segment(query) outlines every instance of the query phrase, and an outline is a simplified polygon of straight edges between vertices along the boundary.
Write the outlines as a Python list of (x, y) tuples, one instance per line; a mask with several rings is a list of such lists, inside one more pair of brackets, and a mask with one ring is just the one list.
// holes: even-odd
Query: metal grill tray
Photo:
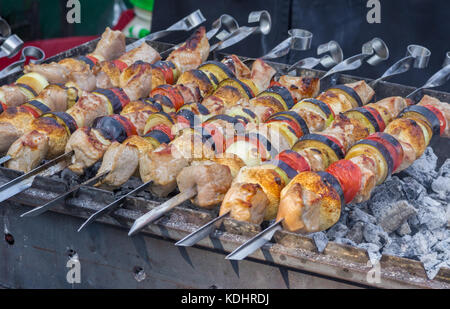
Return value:
[[(292, 233), (281, 231), (275, 235), (276, 242), (268, 244), (248, 258), (254, 262), (306, 272), (364, 286), (368, 285), (366, 278), (368, 272), (371, 268), (367, 266), (368, 256), (365, 250), (346, 245), (330, 242), (323, 254), (318, 252), (311, 238)], [(450, 288), (450, 269), (442, 268), (434, 280), (428, 280), (422, 263), (414, 260), (384, 255), (381, 260), (381, 284), (374, 283), (373, 286), (387, 288), (419, 287), (424, 288)], [(183, 205), (143, 230), (143, 235), (168, 240), (170, 245), (215, 217), (215, 213), (197, 209)], [(219, 253), (230, 252), (260, 230), (260, 226), (238, 222), (229, 219), (224, 222), (221, 230), (210, 237), (201, 241), (196, 247)], [(68, 199), (65, 204), (58, 207), (53, 212), (80, 218), (88, 218), (90, 214), (105, 206), (114, 199), (114, 193), (92, 187), (83, 187), (75, 198)], [(68, 185), (63, 181), (37, 176), (32, 188), (5, 202), (3, 206), (10, 207), (18, 206), (35, 207), (50, 201), (66, 190)], [(137, 197), (129, 197), (123, 208), (116, 211), (114, 215), (101, 218), (99, 222), (121, 228), (124, 233), (140, 215), (158, 205), (158, 202)], [(415, 88), (381, 81), (375, 88), (377, 99), (394, 95), (405, 96)], [(93, 50), (98, 40), (94, 40), (47, 59), (46, 62), (57, 61), (63, 58), (85, 54)], [(435, 152), (441, 160), (445, 160), (450, 150), (450, 141), (436, 137), (433, 142)], [(19, 172), (0, 167), (0, 185), (20, 175)], [(428, 90), (424, 92), (445, 102), (450, 102), (450, 93)], [(303, 76), (321, 76), (324, 71), (304, 69), (297, 72)], [(346, 83), (363, 79), (358, 77), (343, 75), (339, 79), (338, 83)], [(173, 45), (157, 42), (148, 42), (160, 52)], [(0, 81), (0, 85), (13, 82), (21, 74), (16, 74)], [(287, 68), (284, 64), (270, 62), (275, 68)], [(212, 54), (211, 58), (221, 59), (224, 54)]]

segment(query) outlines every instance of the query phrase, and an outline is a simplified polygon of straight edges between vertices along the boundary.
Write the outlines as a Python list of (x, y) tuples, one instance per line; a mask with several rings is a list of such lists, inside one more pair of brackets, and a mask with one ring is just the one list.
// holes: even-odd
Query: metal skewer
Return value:
[(322, 64), (323, 67), (328, 68), (334, 67), (334, 66), (343, 61), (343, 52), (338, 42), (332, 40), (327, 43), (319, 45), (317, 49), (318, 56), (323, 55), (321, 58), (309, 57), (298, 61), (290, 66), (286, 71), (288, 74), (297, 68), (311, 69), (315, 67), (319, 64)]
[[(261, 248), (265, 243), (269, 242), (276, 231), (282, 228), (281, 224), (283, 220), (277, 222), (251, 239), (246, 242), (226, 257), (227, 259), (236, 260), (241, 260), (251, 254), (259, 248)], [(442, 72), (441, 81), (449, 80), (450, 74), (450, 70), (445, 77)], [(409, 97), (418, 91), (413, 91), (408, 97)], [(444, 68), (450, 68), (450, 65), (448, 65)], [(441, 69), (438, 73), (442, 71)], [(441, 85), (444, 83), (443, 81)]]
[(197, 192), (196, 188), (194, 187), (180, 193), (173, 198), (158, 206), (153, 209), (144, 215), (140, 217), (135, 221), (128, 234), (129, 237), (135, 234), (147, 225), (153, 222), (161, 217), (166, 213), (183, 202), (195, 196)]
[[(215, 37), (221, 41), (227, 38), (238, 29), (239, 29), (239, 25), (235, 18), (227, 14), (223, 14), (217, 19), (212, 23), (212, 28), (206, 33), (206, 37), (210, 40)], [(182, 42), (168, 49), (161, 53), (161, 57), (165, 58), (172, 51), (180, 47), (184, 42)], [(219, 32), (220, 28), (223, 30)]]
[(74, 195), (79, 191), (81, 187), (85, 186), (89, 186), (96, 183), (105, 177), (110, 171), (106, 171), (74, 187), (68, 191), (49, 202), (41, 206), (35, 208), (27, 212), (22, 214), (21, 217), (32, 217), (37, 216), (43, 213), (64, 201), (70, 196)]
[(92, 223), (101, 216), (109, 214), (114, 211), (120, 208), (125, 201), (127, 197), (128, 197), (134, 194), (143, 190), (152, 184), (153, 181), (148, 181), (126, 194), (98, 211), (92, 215), (82, 224), (78, 230), (78, 232), (79, 232), (86, 227)]
[(188, 235), (176, 243), (174, 244), (177, 246), (189, 247), (194, 245), (211, 234), (217, 227), (225, 218), (229, 217), (230, 213), (231, 212), (226, 212), (226, 213), (222, 215), (217, 217), (201, 227), (194, 232)]
[(281, 220), (276, 222), (263, 231), (256, 235), (248, 241), (243, 244), (236, 249), (225, 258), (231, 260), (242, 260), (254, 252), (272, 239), (274, 235), (277, 231), (282, 230), (282, 225), (283, 220)]
[(23, 66), (25, 63), (28, 57), (35, 58), (30, 60), (30, 62), (35, 64), (39, 64), (43, 62), (45, 58), (45, 52), (41, 49), (37, 47), (32, 46), (28, 46), (22, 49), (21, 58), (17, 61), (11, 64), (2, 70), (0, 72), (0, 79), (1, 79), (9, 75), (19, 72), (23, 70)]
[[(165, 203), (142, 216), (137, 219), (130, 230), (129, 235), (132, 235), (136, 233), (146, 225), (154, 221), (175, 207), (179, 205), (185, 201), (195, 196), (197, 193), (195, 189), (191, 189), (181, 193), (176, 196)], [(363, 50), (367, 50), (367, 53), (362, 57), (358, 55), (353, 57), (359, 57), (359, 59), (364, 59), (369, 56), (374, 55), (368, 61), (374, 65), (379, 63), (385, 59), (377, 55), (378, 54), (373, 55), (375, 52), (375, 48), (381, 54), (385, 55), (389, 53), (387, 47), (382, 40), (378, 39), (373, 39), (373, 40), (363, 45)], [(336, 73), (346, 70), (355, 69), (361, 65), (362, 61), (355, 68), (354, 61), (350, 61), (348, 66), (347, 63), (345, 69), (343, 65), (339, 70), (336, 70)], [(372, 53), (368, 52), (368, 45), (370, 45), (372, 49)]]
[(126, 46), (126, 50), (127, 52), (135, 48), (140, 46), (142, 44), (147, 41), (152, 41), (158, 39), (167, 35), (173, 32), (182, 31), (189, 31), (193, 29), (201, 24), (206, 21), (205, 17), (203, 15), (200, 10), (196, 10), (196, 11), (185, 17), (168, 28), (167, 29), (152, 33), (143, 38), (140, 39)]
[(320, 78), (322, 80), (329, 76), (339, 72), (349, 71), (354, 70), (360, 67), (364, 62), (364, 60), (371, 65), (374, 66), (388, 59), (389, 57), (389, 50), (387, 46), (384, 41), (378, 38), (375, 38), (370, 41), (364, 44), (362, 48), (362, 53), (351, 57), (346, 59), (335, 66), (324, 75)]
[(271, 28), (271, 19), (270, 15), (268, 11), (262, 10), (264, 11), (255, 11), (250, 13), (248, 19), (248, 23), (258, 23), (259, 21), (259, 26), (255, 27), (242, 26), (232, 33), (229, 37), (222, 41), (210, 47), (210, 51), (219, 51), (229, 47), (241, 41), (249, 36), (253, 34), (260, 33), (266, 35), (270, 32)]
[(412, 67), (420, 69), (426, 68), (428, 66), (429, 60), (431, 53), (428, 49), (422, 46), (418, 45), (409, 45), (407, 48), (407, 52), (406, 56), (398, 61), (393, 65), (379, 78), (369, 83), (372, 88), (381, 81), (385, 80), (393, 76), (401, 74), (407, 72)]
[(443, 68), (441, 69), (432, 76), (422, 87), (418, 88), (406, 97), (412, 99), (418, 93), (425, 89), (434, 88), (441, 86), (447, 82), (450, 78), (450, 52), (446, 52), (446, 57), (444, 61)]
[(291, 29), (288, 31), (289, 37), (276, 46), (266, 54), (260, 58), (264, 60), (276, 59), (284, 56), (288, 54), (292, 50), (305, 51), (310, 49), (312, 41), (313, 35), (310, 31), (301, 29)]
[(70, 151), (46, 163), (39, 166), (31, 171), (20, 176), (1, 186), (0, 187), (0, 203), (19, 193), (31, 187), (34, 180), (37, 175), (41, 173), (46, 175), (46, 172), (53, 174), (55, 173), (51, 169), (54, 165), (72, 156), (74, 151)]

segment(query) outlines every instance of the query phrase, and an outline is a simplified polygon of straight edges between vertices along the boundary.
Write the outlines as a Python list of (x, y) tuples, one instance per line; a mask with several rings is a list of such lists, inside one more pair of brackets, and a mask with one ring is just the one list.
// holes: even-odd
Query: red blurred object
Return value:
[[(43, 40), (36, 41), (26, 42), (24, 46), (35, 46), (41, 48), (45, 52), (46, 58), (53, 56), (59, 53), (70, 49), (87, 42), (93, 40), (98, 36), (81, 36), (77, 37), (60, 38)], [(134, 17), (134, 11), (131, 9), (123, 12), (117, 24), (113, 29), (116, 30), (122, 30)], [(4, 68), (10, 64), (20, 59), (21, 53), (20, 51), (16, 56), (11, 59), (7, 58), (0, 58), (0, 70)]]

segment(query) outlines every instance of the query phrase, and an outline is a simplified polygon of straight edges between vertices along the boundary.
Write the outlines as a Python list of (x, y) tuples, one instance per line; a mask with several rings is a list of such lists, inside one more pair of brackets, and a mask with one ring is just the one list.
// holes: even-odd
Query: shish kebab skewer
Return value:
[[(375, 65), (386, 59), (389, 52), (387, 47), (381, 39), (375, 38), (363, 45), (363, 52), (360, 54), (349, 58), (337, 65), (323, 76), (321, 79), (339, 72), (355, 69), (362, 65), (364, 60), (368, 58), (368, 62), (373, 65)], [(184, 198), (175, 197), (173, 201), (169, 201), (159, 206), (136, 220), (131, 229), (129, 235), (133, 234), (149, 223), (152, 222), (160, 217), (165, 213), (178, 205), (181, 200), (186, 200), (196, 195), (195, 190), (191, 188), (188, 192), (183, 192), (179, 194)], [(335, 94), (331, 94), (331, 100), (337, 100), (338, 96)], [(227, 152), (231, 152), (229, 148)], [(349, 100), (356, 100), (354, 99), (346, 99)]]
[[(168, 59), (169, 59), (174, 63), (177, 68), (181, 68), (180, 71), (183, 71), (183, 67), (189, 65), (190, 61), (199, 62), (201, 63), (202, 59), (209, 53), (204, 52), (196, 57), (188, 56), (186, 58), (186, 52), (191, 52), (198, 53), (205, 48), (206, 45), (209, 48), (208, 40), (204, 40), (204, 35), (198, 35), (198, 33), (192, 36), (192, 40), (199, 42), (192, 45), (184, 44), (178, 49), (172, 52)], [(33, 180), (27, 179), (29, 175), (33, 179), (37, 172), (36, 170), (42, 171), (43, 168), (59, 162), (55, 158), (55, 162), (49, 162), (34, 171), (22, 176), (18, 179), (16, 179), (0, 187), (0, 200), (3, 200), (30, 187)], [(62, 156), (63, 158), (67, 158), (73, 155), (73, 152), (69, 152)], [(58, 171), (53, 168), (49, 169), (50, 173), (54, 173)], [(22, 185), (21, 182), (21, 181), (27, 185)], [(203, 27), (201, 32), (205, 32)], [(62, 160), (62, 158), (57, 158), (58, 160)]]
[[(183, 53), (199, 53), (198, 49), (204, 49), (208, 50), (209, 46), (208, 42), (204, 37), (205, 32), (204, 28), (200, 28), (197, 33), (192, 36), (192, 40), (197, 40), (197, 43), (193, 44), (188, 47), (185, 45), (174, 51), (173, 51), (169, 57), (173, 62), (179, 61), (179, 65), (178, 67), (182, 68), (183, 62)], [(55, 141), (58, 141), (58, 144), (53, 147), (45, 147), (42, 149), (40, 149), (45, 155), (49, 149), (54, 152), (58, 151), (62, 154), (61, 149), (64, 150), (64, 147), (67, 140), (62, 140), (56, 133), (53, 137)], [(11, 181), (11, 182), (0, 187), (1, 192), (0, 197), (3, 201), (5, 197), (8, 198), (9, 193), (2, 191), (8, 188), (12, 185), (16, 183), (16, 180)], [(101, 102), (97, 102), (97, 106), (106, 106), (106, 109), (102, 108), (100, 112), (108, 114), (108, 111), (111, 111), (109, 99), (105, 97), (105, 104), (102, 105)], [(91, 109), (90, 115), (95, 117), (90, 117), (90, 121), (92, 121), (99, 116), (103, 114), (98, 115), (94, 115), (95, 111)], [(201, 61), (201, 59), (194, 59), (193, 57), (189, 57), (195, 61)], [(83, 114), (84, 113), (80, 113), (81, 119), (82, 121), (84, 119)], [(65, 157), (69, 157), (72, 155), (66, 152)], [(49, 166), (53, 163), (51, 161), (44, 166)], [(121, 100), (115, 100), (112, 98), (115, 104)], [(44, 146), (49, 144), (45, 143), (46, 139), (44, 138)], [(20, 178), (23, 179), (28, 177), (25, 175)], [(15, 190), (10, 189), (9, 192), (15, 192)], [(60, 132), (63, 134), (67, 134), (69, 132)], [(42, 157), (42, 152), (37, 154)], [(14, 161), (10, 161), (9, 164), (13, 164)], [(63, 125), (59, 125), (64, 128), (65, 122)], [(145, 63), (143, 63), (139, 64), (145, 66)], [(152, 82), (150, 80), (145, 84)], [(207, 56), (207, 52), (203, 53)], [(17, 145), (22, 145), (22, 142)], [(34, 173), (29, 174), (34, 176)], [(25, 159), (25, 165), (26, 163), (26, 156)], [(60, 114), (55, 116), (61, 116)], [(57, 150), (56, 146), (59, 146)], [(21, 187), (18, 184), (17, 187)], [(81, 123), (80, 127), (83, 125)], [(16, 143), (20, 142), (18, 140)], [(148, 94), (144, 95), (147, 96)]]
[[(0, 110), (1, 112), (8, 107), (13, 107), (21, 105), (39, 95), (42, 90), (51, 83), (55, 83), (55, 78), (60, 82), (60, 75), (67, 79), (72, 72), (76, 72), (85, 74), (90, 73), (90, 68), (84, 61), (70, 58), (61, 61), (62, 63), (57, 71), (48, 75), (38, 71), (28, 71), (29, 68), (34, 66), (37, 68), (40, 66), (31, 64), (27, 66), (23, 72), (27, 73), (22, 76), (12, 85), (4, 85), (0, 87), (0, 100), (2, 107)], [(97, 45), (95, 50), (90, 54), (86, 56), (93, 59), (110, 60), (118, 59), (125, 51), (125, 36), (119, 31), (113, 31), (109, 28), (106, 29)]]
[[(282, 85), (287, 87), (293, 93), (298, 93), (294, 95), (295, 101), (306, 97), (310, 97), (314, 96), (315, 91), (309, 90), (317, 87), (317, 91), (319, 87), (317, 81), (312, 83), (305, 80), (305, 84), (295, 82), (295, 78), (286, 76), (281, 78), (280, 82), (285, 83)], [(98, 217), (112, 211), (120, 206), (127, 196), (145, 188), (150, 182), (146, 182), (146, 180), (142, 180), (147, 184), (139, 187), (139, 190), (133, 190), (133, 191), (112, 203), (91, 216), (82, 226), (79, 231), (86, 226), (92, 222)], [(123, 156), (123, 153), (125, 153), (128, 145), (122, 146), (113, 146), (107, 151), (112, 153), (113, 158), (117, 158), (121, 157), (129, 159), (129, 156)], [(120, 178), (124, 180), (118, 183), (116, 178), (108, 176), (103, 180), (111, 185), (111, 178), (113, 183), (112, 185), (116, 187), (121, 185), (124, 182), (130, 177), (131, 177), (132, 173), (126, 173), (125, 178), (122, 174)], [(104, 159), (102, 166), (99, 171), (99, 173), (103, 172), (106, 168), (102, 167), (106, 166), (110, 167), (110, 164), (106, 163)], [(272, 114), (267, 114), (259, 112), (264, 117), (264, 121)], [(117, 168), (117, 165), (122, 165), (116, 162), (113, 166), (114, 166), (119, 170), (126, 171), (123, 169)], [(241, 114), (238, 113), (238, 117), (242, 117), (242, 114), (245, 115), (245, 111), (241, 111)], [(106, 162), (112, 159), (110, 156), (106, 156)], [(247, 110), (251, 110), (253, 108), (251, 106), (247, 106)], [(272, 112), (272, 113), (276, 113), (276, 107)], [(261, 60), (257, 60), (255, 63), (261, 62)], [(129, 150), (128, 154), (132, 156), (130, 150)], [(251, 105), (257, 102), (255, 100)], [(330, 65), (333, 61), (329, 61)], [(117, 173), (110, 173), (117, 175)], [(237, 111), (231, 111), (235, 113)], [(242, 106), (240, 109), (242, 110)]]
[[(72, 82), (68, 82), (66, 87), (52, 84), (42, 91), (40, 95), (33, 100), (17, 108), (8, 108), (0, 117), (0, 135), (2, 138), (0, 145), (0, 151), (4, 152), (11, 146), (13, 142), (34, 128), (35, 119), (47, 113), (54, 112), (66, 112), (75, 105), (76, 101), (85, 99), (88, 93), (80, 89), (78, 85)], [(128, 63), (133, 64), (138, 61), (142, 61), (154, 63), (160, 59), (158, 53), (145, 43), (137, 49), (123, 55), (115, 62), (119, 61), (125, 65), (121, 69), (116, 72), (111, 72), (111, 76), (115, 75), (116, 79), (121, 83), (113, 84), (103, 82), (108, 78), (101, 69), (108, 63), (115, 65), (111, 62), (101, 62), (93, 68), (95, 78), (92, 82), (97, 84), (98, 89), (120, 88), (124, 89), (129, 98), (136, 99), (139, 94), (142, 81), (140, 81), (138, 73), (143, 69), (143, 65), (127, 66)], [(153, 71), (152, 80), (153, 83), (160, 83), (164, 82), (163, 73)]]
[[(226, 259), (241, 260), (271, 240), (276, 231), (281, 230), (282, 226), (289, 231), (304, 233), (309, 233), (327, 229), (337, 222), (343, 205), (350, 202), (362, 202), (369, 199), (374, 186), (381, 183), (392, 173), (396, 173), (406, 168), (422, 155), (434, 134), (450, 138), (450, 129), (448, 125), (450, 120), (450, 105), (428, 96), (424, 96), (417, 106), (410, 106), (400, 113), (400, 117), (391, 122), (387, 127), (385, 133), (377, 133), (358, 143), (349, 150), (346, 156), (346, 160), (332, 163), (325, 172), (306, 172), (298, 174), (281, 193), (281, 199), (276, 222), (228, 255)], [(444, 84), (448, 77), (449, 72), (445, 68), (436, 73), (421, 89), (430, 86), (434, 87)], [(328, 192), (339, 193), (341, 200), (337, 203)], [(412, 97), (418, 91), (414, 91), (408, 97)], [(333, 189), (326, 187), (331, 185)]]
[[(406, 72), (412, 67), (421, 69), (426, 67), (431, 53), (424, 47), (416, 45), (411, 45), (407, 47), (407, 53), (406, 57), (398, 61), (393, 65), (378, 79), (369, 83), (370, 87), (376, 85), (377, 83), (390, 77), (396, 75)], [(229, 216), (228, 211), (220, 216), (206, 224), (177, 242), (176, 245), (183, 246), (192, 246), (210, 234), (216, 227), (218, 222), (222, 221), (224, 218)]]
[[(52, 97), (60, 98), (58, 102), (66, 97), (64, 94), (69, 93), (72, 104), (64, 104), (70, 108), (74, 103), (76, 97), (76, 88), (81, 88), (72, 82), (68, 84), (69, 88), (64, 88), (58, 85), (53, 85), (47, 86), (48, 90), (43, 93), (24, 108), (8, 110), (6, 114), (0, 117), (0, 135), (8, 134), (0, 143), (0, 153), (6, 151), (13, 142), (24, 133), (34, 117), (43, 113), (52, 111), (63, 112), (68, 108), (51, 108), (47, 109), (46, 106), (52, 107)], [(90, 65), (96, 78), (92, 82), (96, 87), (105, 89), (116, 87), (124, 88), (125, 78), (121, 78), (124, 69), (137, 61), (142, 61), (150, 63), (158, 61), (155, 65), (155, 69), (161, 70), (167, 79), (165, 83), (172, 83), (174, 74), (166, 74), (171, 70), (170, 66), (175, 67), (171, 62), (160, 62), (160, 55), (144, 42), (138, 47), (134, 48), (118, 59), (114, 61), (107, 61), (99, 62), (91, 55), (79, 57), (77, 61), (83, 61)], [(208, 39), (214, 37), (222, 27), (220, 20), (224, 18), (226, 22), (222, 24), (226, 27), (222, 32), (232, 31), (238, 26), (234, 18), (228, 15), (223, 14), (220, 19), (215, 21), (212, 28), (208, 33)], [(59, 76), (53, 71), (53, 67), (60, 64), (53, 63), (49, 65), (37, 66), (32, 68), (50, 76), (54, 75)], [(103, 41), (112, 42), (111, 45), (118, 45), (108, 37), (104, 35), (99, 45), (105, 49), (108, 46)], [(158, 76), (152, 76), (152, 83), (154, 88), (159, 85)], [(11, 157), (7, 156), (0, 159), (1, 163), (8, 161)], [(125, 45), (123, 36), (122, 35), (123, 46)], [(27, 74), (39, 74), (35, 72)], [(4, 122), (2, 118), (6, 118)]]
[[(233, 102), (239, 100), (239, 96), (243, 95), (236, 89), (224, 78), (235, 75), (225, 64), (216, 62), (208, 62), (198, 68), (200, 70), (189, 71), (180, 77), (179, 81), (191, 81), (192, 84), (197, 84), (197, 87), (203, 88), (203, 94), (210, 95), (214, 80), (220, 83), (214, 93), (217, 100), (220, 97), (229, 104), (234, 104)], [(127, 146), (132, 145), (132, 151), (136, 148), (135, 143), (146, 149), (153, 149), (157, 147), (154, 139), (156, 138), (167, 143), (171, 140), (170, 135), (172, 135), (168, 126), (166, 130), (157, 122), (152, 119), (160, 120), (165, 119), (162, 124), (170, 122), (172, 117), (165, 113), (156, 113), (150, 116), (146, 122), (142, 116), (135, 114), (128, 118), (133, 122), (138, 129), (139, 135), (143, 133), (147, 133), (143, 138), (136, 135), (129, 137), (123, 143)], [(166, 100), (173, 100), (176, 107), (173, 111), (178, 110), (182, 116), (184, 112), (193, 111), (200, 116), (210, 117), (219, 112), (224, 108), (218, 108), (217, 102), (213, 100), (211, 107), (211, 113), (207, 115), (201, 115), (195, 110), (200, 109), (203, 113), (209, 109), (206, 106), (195, 103), (183, 104), (172, 94), (177, 93), (181, 94), (180, 99), (185, 102), (195, 102), (199, 99), (195, 97), (189, 100), (182, 88), (177, 88), (177, 86), (185, 87), (181, 83), (171, 88), (165, 87), (160, 89), (156, 88), (151, 94), (155, 98), (163, 94), (167, 94)], [(84, 162), (86, 167), (91, 165), (101, 158), (106, 150), (113, 148), (115, 144), (121, 145), (116, 141), (109, 147), (110, 143), (105, 143), (106, 148), (97, 147), (97, 152), (89, 163)], [(36, 215), (41, 213), (48, 209), (58, 201), (64, 198), (61, 196), (55, 200), (50, 202), (27, 213), (26, 215)], [(225, 63), (233, 68), (239, 67), (238, 74), (243, 74), (242, 70), (244, 65), (235, 63), (240, 60), (236, 57), (224, 58)], [(217, 77), (212, 78), (210, 82), (210, 87), (205, 87), (205, 82), (204, 78), (198, 78), (199, 77), (204, 77), (208, 78), (212, 72), (216, 72)], [(134, 170), (126, 164), (125, 170), (132, 173), (127, 176), (128, 178), (133, 174)], [(240, 82), (234, 80), (238, 87), (247, 87), (244, 82)], [(113, 168), (109, 167), (103, 169), (103, 164), (99, 174), (103, 173)], [(94, 135), (92, 138), (82, 145), (84, 145), (96, 139)], [(250, 80), (241, 79), (249, 84)], [(197, 72), (197, 77), (194, 76), (193, 72)], [(195, 105), (193, 109), (184, 109), (193, 107)], [(102, 140), (110, 139), (104, 137)], [(219, 81), (224, 80), (224, 84)], [(252, 88), (257, 88), (254, 84)], [(249, 87), (247, 91), (252, 91)], [(233, 66), (230, 65), (232, 60)], [(234, 73), (237, 70), (233, 69)], [(133, 152), (128, 155), (133, 155)], [(235, 98), (232, 96), (238, 96)], [(123, 116), (128, 117), (128, 115)]]
[(324, 172), (318, 171), (307, 171), (299, 173), (291, 181), (281, 192), (279, 210), (274, 224), (245, 243), (230, 254), (225, 258), (240, 261), (271, 240), (275, 232), (283, 228), (291, 232), (308, 233), (326, 230), (336, 223), (340, 216), (341, 210), (345, 203), (368, 201), (375, 186), (381, 184), (390, 175), (401, 171), (409, 166), (423, 154), (433, 135), (439, 135), (449, 138), (450, 109), (449, 105), (429, 96), (424, 96), (419, 105), (412, 105), (403, 110), (399, 117), (391, 122), (382, 133), (373, 134), (359, 142), (349, 149), (344, 159), (333, 163)]

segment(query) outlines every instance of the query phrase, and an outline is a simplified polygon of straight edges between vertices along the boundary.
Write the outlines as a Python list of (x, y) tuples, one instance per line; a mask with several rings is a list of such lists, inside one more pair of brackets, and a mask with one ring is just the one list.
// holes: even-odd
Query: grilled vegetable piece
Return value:
[(340, 161), (333, 163), (326, 171), (335, 177), (339, 182), (343, 192), (345, 203), (350, 203), (354, 198), (358, 192), (361, 186), (361, 182), (362, 176), (361, 170), (359, 166), (348, 160), (340, 160)]
[(443, 127), (443, 133), (440, 134), (444, 137), (449, 138), (450, 138), (450, 104), (443, 102), (441, 102), (435, 98), (425, 95), (422, 99), (418, 104), (418, 105), (423, 106), (431, 106), (439, 110), (442, 115), (443, 116), (439, 116), (441, 123), (441, 127)]

